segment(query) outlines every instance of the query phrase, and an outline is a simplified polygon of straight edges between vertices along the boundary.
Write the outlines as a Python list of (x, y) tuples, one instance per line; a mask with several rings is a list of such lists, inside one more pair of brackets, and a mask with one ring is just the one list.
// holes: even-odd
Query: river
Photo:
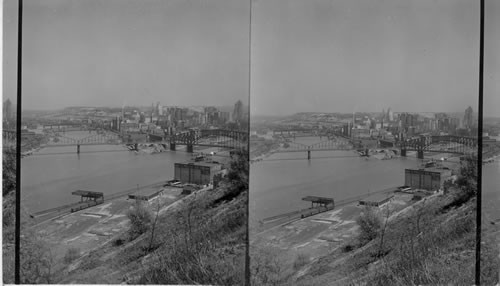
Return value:
[[(76, 154), (76, 146), (47, 147), (35, 152), (30, 156), (23, 158), (21, 164), (21, 193), (23, 206), (31, 213), (75, 202), (81, 198), (75, 196), (70, 193), (78, 189), (103, 192), (105, 196), (129, 189), (168, 180), (174, 178), (174, 163), (188, 160), (192, 156), (184, 152), (166, 152), (151, 154), (140, 152), (131, 152), (122, 145), (81, 145), (81, 154)], [(75, 138), (83, 136), (88, 136), (88, 132), (66, 132), (65, 136)]]
[[(337, 201), (397, 186), (404, 184), (404, 169), (419, 167), (422, 161), (417, 159), (414, 154), (410, 154), (406, 157), (387, 160), (361, 157), (353, 151), (313, 151), (309, 162), (306, 152), (276, 153), (260, 161), (251, 164), (250, 173), (250, 206), (251, 224), (268, 217), (309, 207), (310, 203), (300, 200), (307, 195), (330, 197)], [(309, 138), (297, 138), (296, 142), (308, 145), (318, 142), (319, 138)]]
[[(373, 158), (361, 158), (352, 151), (326, 151), (316, 152), (311, 153), (312, 158), (308, 162), (306, 152), (276, 153), (260, 161), (251, 164), (250, 173), (250, 221), (254, 223), (268, 217), (309, 207), (310, 204), (301, 200), (302, 197), (310, 195), (332, 197), (337, 201), (404, 184), (404, 169), (419, 167), (422, 161), (417, 159), (414, 154), (410, 154), (406, 157), (389, 160), (380, 160)], [(494, 162), (483, 165), (483, 208), (500, 220), (500, 191), (499, 187), (500, 167), (500, 156)], [(297, 138), (297, 142), (307, 145), (318, 142), (319, 138), (304, 137), (306, 138)]]

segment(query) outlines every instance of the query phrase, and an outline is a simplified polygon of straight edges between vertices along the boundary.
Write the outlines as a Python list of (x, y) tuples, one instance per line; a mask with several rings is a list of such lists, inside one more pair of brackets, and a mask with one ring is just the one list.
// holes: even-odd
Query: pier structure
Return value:
[(100, 201), (103, 202), (104, 200), (104, 194), (101, 192), (97, 192), (81, 190), (78, 190), (71, 193), (74, 195), (81, 196), (81, 202), (87, 201), (91, 200), (96, 202)]
[(305, 196), (307, 197), (303, 197), (302, 200), (311, 202), (311, 208), (314, 208), (316, 203), (316, 207), (326, 207), (330, 206), (334, 207), (334, 199), (332, 198), (323, 197), (313, 196)]
[(104, 196), (102, 192), (95, 192), (82, 190), (78, 190), (71, 193), (74, 195), (76, 195), (81, 197), (81, 201), (76, 206), (72, 207), (70, 211), (74, 212), (91, 207), (96, 205), (101, 204), (104, 202)]

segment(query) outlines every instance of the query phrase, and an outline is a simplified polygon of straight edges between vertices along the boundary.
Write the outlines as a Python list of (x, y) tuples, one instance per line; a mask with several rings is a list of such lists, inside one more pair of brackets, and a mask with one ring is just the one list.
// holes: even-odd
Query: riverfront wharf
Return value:
[[(400, 189), (397, 187), (392, 187), (370, 192), (360, 195), (351, 197), (341, 200), (334, 201), (334, 199), (321, 197), (307, 196), (301, 199), (307, 201), (323, 202), (324, 203), (317, 206), (315, 206), (284, 213), (269, 217), (260, 220), (261, 225), (274, 224), (278, 222), (290, 221), (299, 219), (322, 213), (328, 211), (332, 210), (336, 207), (344, 206), (355, 203), (359, 203), (360, 200), (371, 197), (378, 194), (390, 196), (390, 194), (395, 192)], [(325, 204), (327, 201), (331, 203), (331, 205)]]
[[(44, 221), (49, 220), (62, 215), (68, 214), (72, 212), (71, 210), (77, 208), (82, 202), (76, 202), (74, 203), (66, 204), (61, 206), (48, 209), (32, 213), (30, 215), (31, 218), (34, 219), (36, 224), (40, 223)], [(163, 180), (160, 182), (158, 182), (139, 187), (139, 186), (121, 191), (111, 194), (106, 196), (106, 200), (109, 201), (128, 196), (128, 195), (143, 189), (152, 188), (161, 188), (164, 184)]]

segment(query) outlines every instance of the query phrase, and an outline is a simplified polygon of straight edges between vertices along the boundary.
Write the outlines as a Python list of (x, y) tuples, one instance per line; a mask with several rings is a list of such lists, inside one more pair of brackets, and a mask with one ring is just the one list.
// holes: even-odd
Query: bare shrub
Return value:
[(344, 253), (350, 252), (355, 249), (355, 246), (351, 244), (346, 244), (341, 247), (341, 251)]
[(21, 238), (21, 249), (20, 253), (21, 263), (20, 273), (21, 279), (21, 284), (51, 284), (54, 276), (53, 269), (55, 263), (53, 254), (49, 246), (37, 234), (27, 230), (23, 230)]
[(65, 255), (63, 259), (66, 264), (68, 264), (72, 262), (78, 258), (80, 257), (80, 249), (76, 248), (69, 248)]
[(125, 240), (122, 238), (118, 238), (112, 241), (114, 247), (115, 246), (120, 246), (124, 244)]
[(359, 237), (359, 241), (362, 246), (377, 237), (382, 226), (381, 218), (375, 213), (371, 207), (366, 206), (361, 214), (356, 221), (359, 226), (361, 231)]
[(127, 216), (129, 219), (131, 224), (128, 232), (130, 240), (132, 240), (136, 238), (140, 235), (144, 233), (149, 229), (152, 218), (150, 212), (146, 208), (142, 202), (136, 200), (136, 204), (127, 212)]
[[(141, 243), (137, 244), (137, 248), (142, 247), (149, 252), (148, 262), (135, 280), (129, 282), (141, 284), (196, 284), (219, 285), (244, 285), (245, 271), (245, 261), (246, 209), (246, 189), (234, 196), (234, 184), (226, 182), (212, 192), (196, 193), (182, 200), (175, 210), (164, 216), (159, 213), (159, 204), (155, 209), (157, 215), (153, 215), (150, 230), (151, 236), (145, 237)], [(227, 193), (231, 193), (231, 200), (226, 200)], [(137, 251), (141, 256), (144, 252)], [(155, 225), (155, 232), (151, 231)], [(126, 251), (130, 253), (131, 249)]]
[(251, 270), (250, 274), (252, 285), (292, 285), (292, 277), (295, 271), (288, 266), (285, 259), (278, 250), (271, 248), (263, 247), (263, 248), (253, 246), (251, 252)]
[(306, 254), (302, 252), (298, 254), (293, 264), (294, 271), (295, 270), (297, 270), (309, 263), (310, 259), (309, 255)]

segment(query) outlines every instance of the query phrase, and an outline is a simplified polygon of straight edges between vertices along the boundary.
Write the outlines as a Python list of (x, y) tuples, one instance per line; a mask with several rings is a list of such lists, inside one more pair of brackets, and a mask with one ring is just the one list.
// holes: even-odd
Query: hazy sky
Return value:
[[(166, 105), (232, 105), (239, 99), (247, 103), (249, 79), (249, 1), (242, 0), (37, 0), (24, 0), (23, 46), (23, 109), (48, 109), (74, 105), (108, 105), (119, 106), (123, 104), (146, 105), (159, 101)], [(4, 97), (15, 98), (16, 94), (17, 20), (17, 1), (5, 0), (4, 5), (4, 50)]]
[(484, 85), (484, 102), (483, 107), (485, 116), (493, 116), (500, 117), (500, 1), (496, 0), (485, 0), (485, 64)]
[(252, 32), (251, 109), (253, 114), (285, 114), (301, 111), (343, 112), (362, 111), (381, 111), (390, 107), (396, 111), (464, 111), (469, 105), (477, 112), (479, 45), (479, 1), (457, 0), (277, 0), (270, 1), (255, 0), (252, 9)]
[[(469, 104), (477, 113), (479, 32), (479, 1), (457, 0), (254, 0), (252, 6), (252, 58), (251, 109), (254, 114), (287, 114), (299, 111), (380, 111), (389, 107), (396, 111), (463, 111)], [(153, 102), (175, 105), (210, 105), (233, 104), (238, 98), (246, 102), (248, 93), (249, 0), (25, 0), (23, 83), (24, 107), (30, 109), (45, 109), (76, 105), (149, 105)], [(485, 81), (485, 115), (500, 116), (500, 31), (500, 1), (486, 0)], [(4, 1), (4, 96), (14, 101), (16, 92), (17, 1)]]

